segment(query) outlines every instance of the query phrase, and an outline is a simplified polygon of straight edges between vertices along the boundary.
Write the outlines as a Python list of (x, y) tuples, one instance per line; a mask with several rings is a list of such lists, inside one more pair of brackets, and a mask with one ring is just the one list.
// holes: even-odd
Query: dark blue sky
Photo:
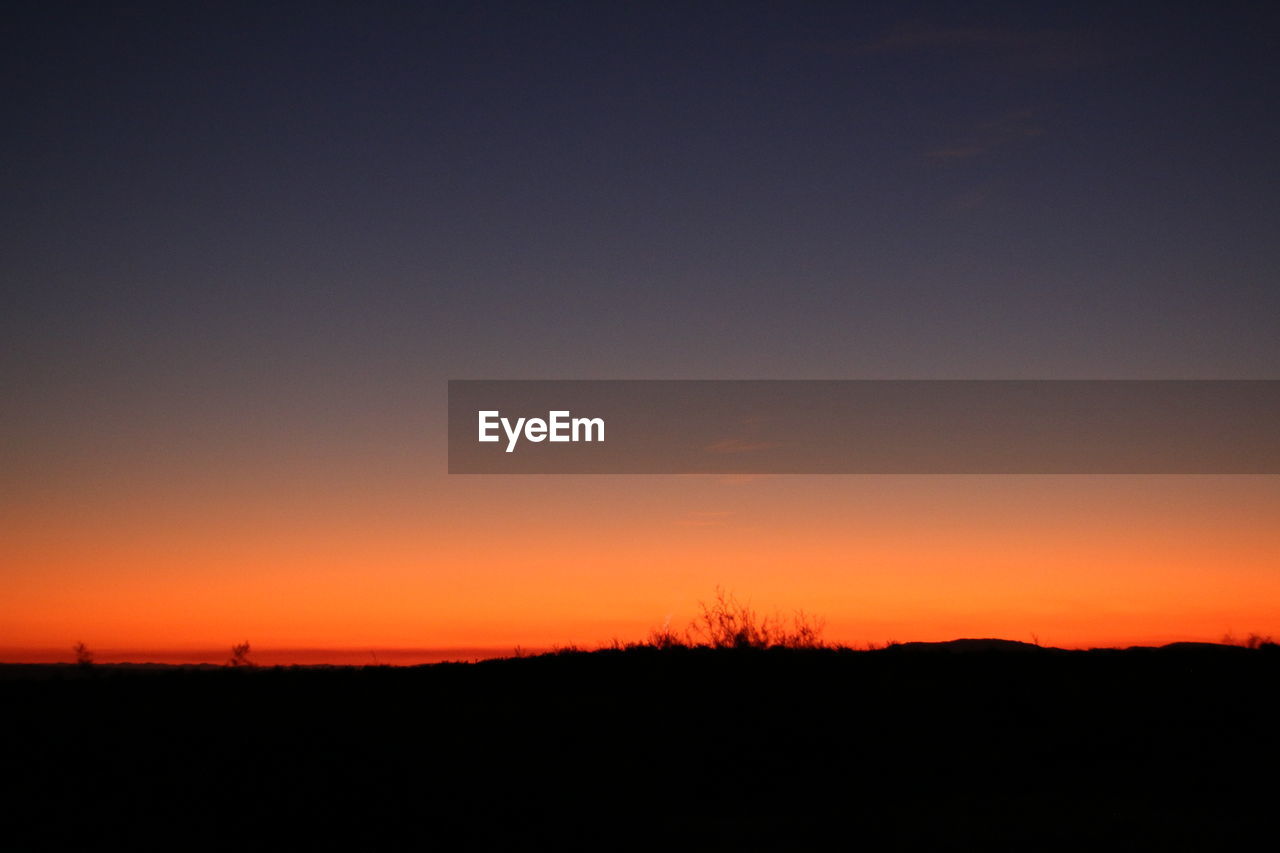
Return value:
[(2, 386), (6, 428), (24, 444), (106, 423), (141, 432), (234, 423), (246, 439), (275, 425), (441, 416), (445, 378), (526, 377), (884, 377), (1273, 378), (1280, 363), (1277, 40), (1280, 22), (1273, 3), (787, 3), (465, 4), (17, 4), (7, 8), (4, 35)]

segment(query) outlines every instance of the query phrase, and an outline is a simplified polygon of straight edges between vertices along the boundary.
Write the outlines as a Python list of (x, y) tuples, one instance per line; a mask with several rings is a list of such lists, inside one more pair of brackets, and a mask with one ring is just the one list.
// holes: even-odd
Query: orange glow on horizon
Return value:
[(492, 477), (383, 480), (375, 487), (311, 490), (302, 472), (279, 477), (271, 489), (210, 473), (185, 483), (139, 482), (109, 502), (91, 495), (10, 502), (3, 517), (0, 561), (7, 569), (2, 653), (11, 661), (84, 642), (91, 648), (168, 652), (219, 649), (246, 638), (259, 650), (353, 650), (354, 654), (452, 648), (509, 650), (641, 640), (656, 626), (684, 627), (719, 584), (765, 613), (803, 609), (826, 619), (826, 640), (851, 644), (991, 636), (1073, 648), (1220, 639), (1227, 632), (1280, 634), (1280, 477)]

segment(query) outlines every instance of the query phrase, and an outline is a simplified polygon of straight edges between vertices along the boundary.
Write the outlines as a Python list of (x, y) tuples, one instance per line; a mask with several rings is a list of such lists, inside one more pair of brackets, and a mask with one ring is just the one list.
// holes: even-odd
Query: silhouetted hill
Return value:
[(890, 645), (884, 650), (898, 653), (1021, 653), (1062, 652), (1063, 650), (1049, 648), (1023, 642), (988, 638), (983, 639), (959, 639), (942, 642), (912, 642)]
[(148, 844), (299, 847), (320, 842), (358, 848), (447, 846), (592, 848), (628, 845), (795, 849), (826, 843), (830, 833), (849, 846), (976, 846), (987, 849), (1090, 845), (1221, 849), (1241, 844), (1273, 814), (1274, 798), (1248, 771), (1275, 766), (1280, 654), (1191, 643), (1155, 649), (1064, 651), (993, 639), (902, 645), (875, 651), (633, 648), (402, 668), (0, 667), (7, 847), (56, 849)]
[[(1241, 646), (1210, 643), (1190, 642), (1177, 642), (1158, 647), (1157, 650), (1169, 653), (1204, 655), (1235, 655), (1246, 654), (1254, 650), (1248, 649)], [(1269, 647), (1262, 651), (1272, 651)]]

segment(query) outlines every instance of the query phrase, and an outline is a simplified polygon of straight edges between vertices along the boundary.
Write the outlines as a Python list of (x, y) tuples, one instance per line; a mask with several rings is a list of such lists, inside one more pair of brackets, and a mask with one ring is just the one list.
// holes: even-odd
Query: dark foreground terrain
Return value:
[(154, 668), (46, 666), (0, 666), (4, 781), (2, 849), (157, 845), (294, 848), (327, 842), (353, 848), (552, 847), (770, 848), (919, 846), (1024, 849), (1093, 845), (1164, 849), (1266, 849), (1280, 828), (1276, 790), (1280, 656), (1279, 650), (1189, 645), (1120, 651), (1064, 652), (1011, 643), (964, 641), (954, 644), (900, 646), (874, 652), (634, 649), (413, 668)]

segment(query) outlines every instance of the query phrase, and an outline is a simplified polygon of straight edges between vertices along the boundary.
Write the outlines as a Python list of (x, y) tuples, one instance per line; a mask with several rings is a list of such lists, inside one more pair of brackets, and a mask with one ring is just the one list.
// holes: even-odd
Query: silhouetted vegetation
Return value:
[(718, 586), (711, 602), (700, 602), (700, 616), (690, 627), (690, 635), (699, 644), (709, 645), (713, 648), (820, 648), (824, 621), (809, 616), (802, 611), (797, 611), (789, 621), (780, 616), (762, 617), (752, 608)]
[(1236, 638), (1233, 634), (1229, 633), (1224, 636), (1221, 641), (1223, 645), (1238, 646), (1250, 649), (1258, 649), (1269, 646), (1273, 648), (1276, 644), (1270, 635), (1262, 635), (1250, 632), (1245, 638)]
[(94, 657), (92, 652), (83, 641), (76, 643), (73, 647), (76, 664), (82, 668), (88, 668), (92, 666), (94, 661)]
[(245, 641), (231, 646), (231, 656), (226, 664), (231, 667), (247, 667), (255, 665), (249, 659), (251, 648), (249, 642)]
[(718, 586), (711, 601), (699, 601), (699, 615), (683, 633), (673, 631), (668, 624), (659, 629), (652, 630), (642, 645), (664, 650), (704, 647), (719, 649), (767, 649), (771, 648), (814, 649), (826, 647), (822, 639), (826, 621), (798, 610), (788, 620), (777, 613), (771, 617), (763, 617), (748, 604), (740, 601), (731, 593)]
[[(97, 664), (92, 678), (75, 666), (0, 666), (0, 755), (17, 790), (6, 796), (5, 848), (97, 849), (116, 837), (180, 845), (192, 836), (234, 848), (250, 837), (283, 849), (335, 844), (355, 849), (438, 846), (460, 834), (471, 848), (609, 849), (624, 837), (633, 844), (805, 850), (833, 837), (850, 846), (991, 849), (1095, 848), (1127, 843), (1146, 849), (1235, 849), (1272, 818), (1274, 802), (1249, 769), (1273, 766), (1280, 754), (1274, 710), (1280, 698), (1280, 656), (1273, 645), (1178, 644), (1158, 649), (1071, 651), (1001, 640), (897, 644), (869, 651), (830, 647), (797, 648), (759, 619), (727, 596), (707, 605), (713, 636), (698, 644), (657, 642), (426, 667), (125, 667)], [(37, 819), (42, 807), (58, 811), (56, 819)]]
[[(5, 799), (13, 819), (3, 840), (16, 849), (101, 847), (107, 838), (147, 836), (170, 845), (195, 833), (231, 847), (270, 828), (286, 850), (344, 838), (352, 848), (439, 846), (459, 835), (473, 848), (607, 849), (619, 843), (806, 850), (836, 838), (851, 846), (992, 849), (1091, 848), (1129, 841), (1142, 848), (1234, 849), (1272, 818), (1274, 802), (1248, 771), (1280, 760), (1280, 733), (1272, 714), (1280, 699), (1280, 655), (1270, 637), (1254, 634), (1228, 643), (1075, 651), (1000, 639), (871, 645), (859, 650), (824, 642), (822, 621), (801, 612), (767, 617), (720, 588), (685, 631), (657, 628), (644, 640), (587, 652), (572, 645), (485, 662), (411, 667), (262, 667), (251, 664), (249, 642), (235, 644), (226, 667), (102, 666), (0, 666), (1, 754), (19, 790)], [(50, 803), (60, 812), (56, 820), (29, 819)], [(81, 642), (76, 661), (93, 660)]]

